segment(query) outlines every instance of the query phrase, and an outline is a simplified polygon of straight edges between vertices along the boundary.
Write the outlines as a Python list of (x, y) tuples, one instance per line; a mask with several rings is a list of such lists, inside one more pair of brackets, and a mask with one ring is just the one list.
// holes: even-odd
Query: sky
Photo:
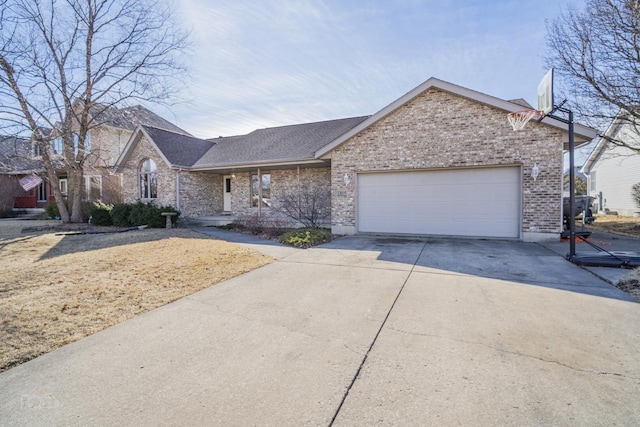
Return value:
[(205, 138), (245, 134), (256, 129), (373, 114), (429, 78), (433, 77), (503, 99), (523, 98), (535, 106), (537, 102), (536, 87), (547, 70), (544, 59), (546, 50), (546, 21), (554, 19), (571, 4), (581, 7), (582, 1), (540, 0), (535, 2), (518, 0), (472, 1), (450, 0), (179, 0), (179, 18), (192, 35), (192, 49), (185, 59), (191, 68), (182, 101), (167, 110), (153, 110), (196, 136)]

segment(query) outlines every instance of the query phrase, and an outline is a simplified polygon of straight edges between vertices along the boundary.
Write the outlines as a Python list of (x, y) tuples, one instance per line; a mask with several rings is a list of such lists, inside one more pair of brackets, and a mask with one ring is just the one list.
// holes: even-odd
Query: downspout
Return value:
[(176, 210), (180, 212), (181, 207), (180, 206), (180, 174), (183, 168), (179, 168), (176, 174)]
[(258, 217), (261, 218), (262, 214), (262, 179), (261, 172), (260, 168), (257, 169), (258, 185), (258, 198), (259, 196), (258, 205)]
[(302, 211), (301, 204), (301, 196), (300, 177), (300, 167), (301, 166), (297, 165), (297, 186), (298, 192), (297, 190), (298, 200), (298, 211), (299, 209), (298, 215), (301, 216), (301, 209)]

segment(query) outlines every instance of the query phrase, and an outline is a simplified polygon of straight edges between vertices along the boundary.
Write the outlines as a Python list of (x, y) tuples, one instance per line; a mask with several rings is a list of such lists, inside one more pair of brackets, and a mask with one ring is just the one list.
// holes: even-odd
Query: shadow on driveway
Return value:
[(349, 257), (350, 251), (368, 251), (376, 254), (374, 259), (386, 262), (399, 263), (398, 268), (414, 266), (413, 271), (434, 273), (435, 269), (444, 274), (462, 274), (502, 280), (628, 301), (634, 301), (632, 297), (603, 280), (590, 271), (570, 263), (562, 256), (541, 244), (516, 241), (444, 238), (402, 238), (358, 235), (340, 238), (311, 250), (337, 250), (344, 253), (336, 257), (353, 262)]

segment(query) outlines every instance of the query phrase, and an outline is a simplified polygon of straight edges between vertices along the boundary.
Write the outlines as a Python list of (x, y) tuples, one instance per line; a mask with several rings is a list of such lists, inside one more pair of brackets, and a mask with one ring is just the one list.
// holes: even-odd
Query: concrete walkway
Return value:
[(640, 305), (630, 301), (627, 295), (540, 245), (514, 242), (419, 239), (384, 239), (363, 236), (345, 238), (305, 251), (250, 240), (240, 244), (256, 245), (278, 257), (277, 261), (116, 326), (0, 374), (0, 425), (53, 425), (288, 425), (636, 425), (640, 423)]

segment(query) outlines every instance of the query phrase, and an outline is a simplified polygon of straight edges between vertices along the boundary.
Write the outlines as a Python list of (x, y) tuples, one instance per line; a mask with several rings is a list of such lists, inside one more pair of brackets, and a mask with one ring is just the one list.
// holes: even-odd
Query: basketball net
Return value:
[(531, 119), (541, 119), (545, 115), (542, 111), (536, 110), (523, 110), (514, 112), (508, 114), (508, 120), (514, 131), (522, 130)]

